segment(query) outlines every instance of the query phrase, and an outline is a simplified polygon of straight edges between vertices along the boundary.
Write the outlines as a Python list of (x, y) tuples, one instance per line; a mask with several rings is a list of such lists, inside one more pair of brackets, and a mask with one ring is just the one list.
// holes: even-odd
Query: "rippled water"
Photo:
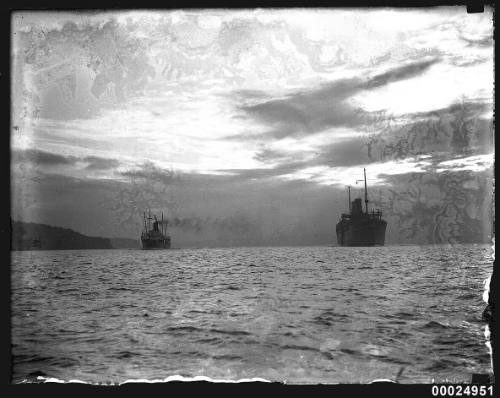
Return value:
[(408, 383), (445, 380), (470, 381), (471, 373), (490, 373), (490, 359), (484, 336), (484, 325), (481, 321), (483, 282), (492, 272), (491, 248), (487, 246), (411, 246), (367, 248), (309, 247), (198, 249), (160, 251), (121, 250), (53, 251), (12, 252), (12, 319), (13, 381), (31, 380), (37, 375), (96, 382), (122, 382), (128, 379), (163, 379), (171, 375), (194, 376), (201, 375), (219, 379), (261, 378), (292, 383), (368, 382), (378, 378), (394, 378), (400, 373), (399, 382)]

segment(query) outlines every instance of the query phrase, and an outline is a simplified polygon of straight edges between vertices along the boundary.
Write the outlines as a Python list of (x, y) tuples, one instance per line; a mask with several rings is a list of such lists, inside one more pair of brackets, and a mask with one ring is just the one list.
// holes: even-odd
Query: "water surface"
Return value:
[(122, 382), (128, 379), (163, 379), (171, 375), (200, 376), (231, 380), (256, 377), (291, 383), (364, 383), (379, 378), (394, 378), (400, 373), (399, 382), (410, 383), (451, 380), (469, 382), (472, 373), (491, 372), (481, 316), (485, 304), (482, 300), (484, 281), (492, 271), (491, 248), (486, 245), (462, 245), (458, 246), (406, 246), (365, 248), (301, 247), (186, 249), (165, 251), (109, 250), (12, 252), (12, 320), (13, 382), (29, 381), (38, 375), (66, 380), (75, 379), (91, 382)]

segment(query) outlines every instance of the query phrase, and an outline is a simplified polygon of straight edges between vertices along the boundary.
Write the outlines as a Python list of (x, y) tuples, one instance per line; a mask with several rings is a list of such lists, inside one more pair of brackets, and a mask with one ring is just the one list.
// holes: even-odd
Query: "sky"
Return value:
[(348, 208), (347, 185), (352, 186), (353, 197), (362, 194), (363, 167), (367, 172), (369, 207), (382, 210), (388, 223), (386, 242), (396, 244), (487, 242), (492, 234), (494, 138), (493, 121), (493, 15), (491, 7), (480, 14), (467, 14), (464, 6), (421, 9), (204, 9), (160, 11), (67, 12), (16, 12), (12, 18), (11, 186), (13, 219), (65, 227), (92, 236), (139, 238), (143, 211), (165, 212), (174, 247), (270, 245), (322, 245), (335, 243), (335, 223)]

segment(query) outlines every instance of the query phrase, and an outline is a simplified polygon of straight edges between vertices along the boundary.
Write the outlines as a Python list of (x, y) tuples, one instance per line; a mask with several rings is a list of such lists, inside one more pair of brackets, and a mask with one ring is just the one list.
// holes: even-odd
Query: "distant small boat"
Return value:
[(163, 220), (163, 211), (161, 217), (161, 223), (157, 218), (155, 214), (151, 215), (150, 210), (147, 218), (144, 212), (144, 228), (141, 234), (141, 239), (142, 249), (146, 250), (151, 249), (171, 249), (171, 240), (170, 236), (166, 232), (168, 222)]

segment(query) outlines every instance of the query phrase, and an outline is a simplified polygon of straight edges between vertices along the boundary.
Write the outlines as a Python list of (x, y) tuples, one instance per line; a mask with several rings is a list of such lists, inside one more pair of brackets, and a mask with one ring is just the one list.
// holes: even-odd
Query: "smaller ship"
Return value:
[(382, 212), (379, 210), (368, 212), (368, 199), (366, 177), (366, 169), (364, 169), (364, 183), (365, 211), (363, 211), (361, 198), (357, 198), (351, 202), (350, 191), (350, 187), (348, 187), (349, 197), (349, 213), (342, 213), (340, 221), (336, 224), (337, 242), (340, 246), (384, 246), (387, 222), (382, 219)]
[(157, 219), (156, 215), (151, 215), (150, 210), (148, 213), (148, 217), (146, 217), (146, 213), (144, 213), (144, 228), (141, 235), (141, 239), (142, 249), (170, 249), (171, 245), (171, 239), (166, 230), (168, 222), (163, 220), (163, 211), (161, 217), (161, 222)]

